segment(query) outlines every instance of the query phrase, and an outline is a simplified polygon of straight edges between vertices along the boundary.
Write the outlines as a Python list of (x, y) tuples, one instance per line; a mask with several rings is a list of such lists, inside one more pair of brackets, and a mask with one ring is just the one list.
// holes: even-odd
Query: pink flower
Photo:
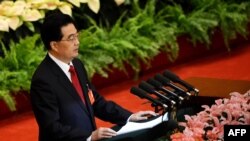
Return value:
[(182, 133), (176, 133), (172, 135), (171, 136), (171, 141), (205, 141), (200, 137), (193, 137), (187, 136)]
[(182, 133), (178, 132), (179, 133), (176, 133), (172, 135), (171, 134), (171, 139), (172, 141), (176, 141), (180, 140), (186, 136)]
[(204, 111), (202, 111), (193, 116), (185, 115), (185, 118), (187, 122), (182, 122), (178, 124), (185, 127), (185, 128), (182, 133), (176, 133), (170, 136), (172, 141), (200, 141), (207, 140), (211, 141), (224, 140), (223, 136), (224, 132), (224, 125), (228, 124), (231, 125), (239, 125), (250, 124), (250, 90), (246, 92), (248, 93), (243, 94), (237, 93), (239, 92), (233, 92), (229, 94), (231, 95), (230, 99), (225, 98), (223, 99), (219, 99), (215, 101), (215, 104), (210, 107), (207, 105), (201, 105), (204, 109)]

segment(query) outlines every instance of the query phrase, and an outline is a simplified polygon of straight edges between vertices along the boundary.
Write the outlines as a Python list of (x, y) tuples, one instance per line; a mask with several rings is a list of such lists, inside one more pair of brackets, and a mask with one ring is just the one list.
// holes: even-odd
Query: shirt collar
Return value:
[(48, 53), (49, 57), (62, 69), (65, 74), (67, 74), (69, 71), (70, 65), (74, 65), (73, 64), (71, 61), (69, 64), (65, 63), (62, 61), (53, 56), (52, 54)]

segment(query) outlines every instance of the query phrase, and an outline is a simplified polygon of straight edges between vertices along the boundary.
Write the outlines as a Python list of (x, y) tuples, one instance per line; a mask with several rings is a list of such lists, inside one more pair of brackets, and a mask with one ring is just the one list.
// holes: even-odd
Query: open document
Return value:
[(151, 128), (163, 122), (163, 121), (167, 121), (168, 119), (168, 113), (163, 114), (165, 115), (157, 116), (157, 117), (152, 119), (151, 121), (149, 118), (149, 121), (141, 122), (129, 122), (122, 127), (118, 132), (117, 130), (117, 135), (119, 135), (132, 132), (134, 131), (138, 131), (139, 130)]

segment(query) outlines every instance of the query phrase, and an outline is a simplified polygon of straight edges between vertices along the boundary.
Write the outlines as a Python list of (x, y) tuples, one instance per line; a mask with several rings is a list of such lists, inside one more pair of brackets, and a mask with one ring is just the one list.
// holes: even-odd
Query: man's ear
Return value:
[(53, 41), (51, 41), (50, 44), (52, 50), (57, 51), (57, 46), (58, 48), (57, 42)]

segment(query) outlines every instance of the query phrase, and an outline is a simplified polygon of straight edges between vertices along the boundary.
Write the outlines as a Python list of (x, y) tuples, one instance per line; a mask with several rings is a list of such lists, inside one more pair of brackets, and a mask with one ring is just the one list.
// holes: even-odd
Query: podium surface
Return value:
[(199, 95), (200, 96), (224, 98), (229, 98), (230, 96), (229, 94), (232, 92), (238, 92), (242, 94), (246, 93), (249, 89), (250, 91), (250, 81), (242, 80), (234, 80), (222, 79), (214, 78), (196, 77), (191, 77), (184, 80), (189, 83), (195, 87), (200, 90)]

